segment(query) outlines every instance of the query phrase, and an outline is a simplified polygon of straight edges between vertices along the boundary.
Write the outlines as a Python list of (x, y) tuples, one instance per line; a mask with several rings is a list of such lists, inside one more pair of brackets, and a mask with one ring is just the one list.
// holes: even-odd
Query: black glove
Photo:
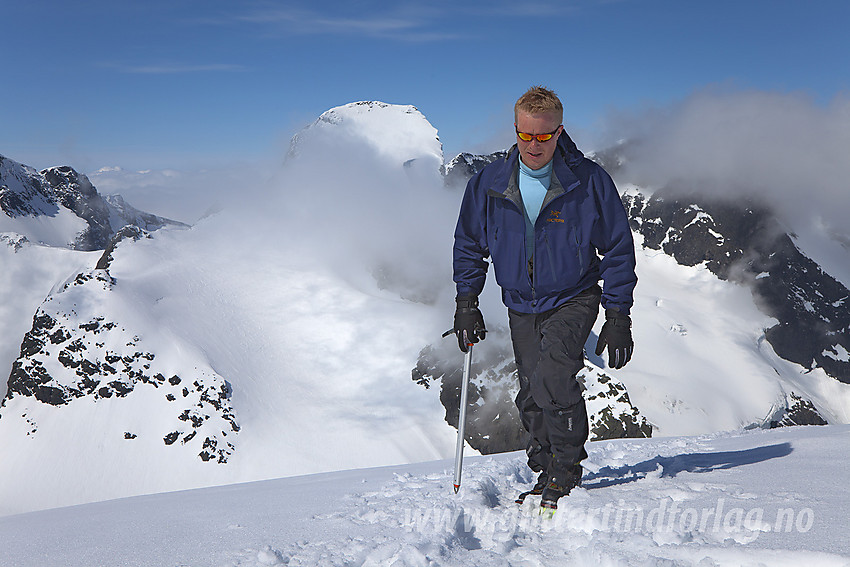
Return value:
[(600, 357), (607, 344), (609, 366), (618, 370), (627, 364), (631, 358), (634, 346), (631, 331), (631, 320), (629, 316), (621, 313), (615, 309), (608, 308), (605, 313), (606, 320), (599, 335), (595, 354)]
[(457, 308), (454, 318), (454, 331), (457, 337), (460, 350), (465, 353), (467, 352), (467, 344), (476, 343), (480, 340), (484, 340), (486, 332), (483, 316), (478, 308), (478, 298), (474, 296), (458, 296), (456, 299)]

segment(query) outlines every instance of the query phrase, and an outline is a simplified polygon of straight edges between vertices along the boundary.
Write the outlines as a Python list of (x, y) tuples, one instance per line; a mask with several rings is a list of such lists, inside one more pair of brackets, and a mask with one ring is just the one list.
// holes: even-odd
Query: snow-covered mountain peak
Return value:
[(35, 169), (0, 155), (0, 232), (21, 236), (32, 242), (40, 242), (50, 246), (73, 246), (79, 236), (89, 228), (86, 221), (67, 208), (60, 206), (54, 198), (51, 186), (47, 179)]
[(419, 110), (411, 105), (397, 105), (374, 101), (363, 101), (348, 104), (330, 109), (319, 116), (317, 120), (294, 136), (291, 143), (288, 158), (301, 155), (303, 146), (317, 142), (333, 145), (332, 138), (340, 137), (365, 143), (382, 155), (401, 164), (409, 165), (413, 159), (431, 162), (438, 168), (443, 162), (442, 146), (437, 131)]
[(155, 230), (164, 226), (186, 226), (181, 223), (158, 217), (136, 210), (117, 196), (105, 198), (99, 193), (88, 177), (69, 166), (50, 167), (40, 172), (30, 167), (0, 155), (0, 212), (0, 232), (18, 236), (30, 241), (56, 247), (67, 247), (79, 250), (97, 250), (105, 248), (112, 236), (125, 225), (131, 224), (147, 230)]

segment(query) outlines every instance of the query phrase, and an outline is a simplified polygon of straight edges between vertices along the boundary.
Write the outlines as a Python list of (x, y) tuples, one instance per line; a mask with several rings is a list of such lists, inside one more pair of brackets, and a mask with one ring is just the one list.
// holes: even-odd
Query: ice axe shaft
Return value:
[(460, 489), (464, 446), (466, 415), (468, 399), (468, 387), (471, 370), (473, 344), (469, 343), (467, 345), (467, 351), (465, 355), (460, 397), (459, 415), (457, 428), (458, 432), (455, 461), (454, 483), (454, 492), (457, 494)]

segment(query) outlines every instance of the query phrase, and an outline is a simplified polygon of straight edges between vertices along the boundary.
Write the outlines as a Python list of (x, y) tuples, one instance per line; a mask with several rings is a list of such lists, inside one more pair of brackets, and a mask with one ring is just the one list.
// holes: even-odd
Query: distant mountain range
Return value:
[(30, 240), (56, 246), (66, 246), (73, 249), (87, 251), (105, 249), (114, 234), (126, 225), (134, 225), (148, 232), (167, 226), (176, 227), (188, 227), (183, 223), (142, 212), (129, 205), (120, 195), (106, 196), (99, 194), (88, 178), (68, 166), (52, 167), (39, 171), (0, 155), (0, 208), (5, 215), (0, 215), (0, 233), (13, 232)]

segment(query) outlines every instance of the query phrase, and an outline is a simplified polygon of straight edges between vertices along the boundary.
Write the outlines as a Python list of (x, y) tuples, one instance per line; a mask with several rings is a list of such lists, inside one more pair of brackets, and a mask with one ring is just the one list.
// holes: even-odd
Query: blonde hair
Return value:
[(530, 87), (516, 102), (514, 109), (516, 121), (518, 111), (521, 111), (533, 115), (551, 112), (557, 114), (559, 123), (563, 121), (563, 106), (557, 95), (553, 91), (539, 85)]

